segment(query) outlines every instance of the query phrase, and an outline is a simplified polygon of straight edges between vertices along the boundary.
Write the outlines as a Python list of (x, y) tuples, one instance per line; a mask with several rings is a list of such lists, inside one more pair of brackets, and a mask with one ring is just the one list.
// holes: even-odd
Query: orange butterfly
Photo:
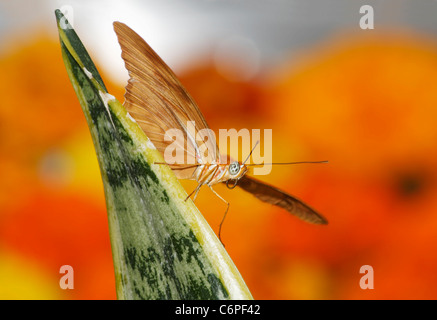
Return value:
[[(195, 200), (201, 186), (206, 185), (221, 199), (228, 205), (219, 229), (219, 239), (223, 222), (230, 204), (214, 191), (213, 185), (220, 183), (226, 183), (229, 188), (233, 188), (237, 185), (262, 201), (278, 206), (297, 216), (305, 221), (316, 224), (327, 224), (327, 220), (313, 209), (298, 199), (274, 187), (246, 175), (250, 164), (242, 163), (220, 155), (215, 139), (209, 128), (202, 114), (193, 99), (182, 85), (173, 72), (146, 42), (136, 33), (123, 23), (114, 22), (114, 29), (117, 35), (122, 51), (122, 57), (129, 72), (130, 78), (126, 87), (124, 106), (140, 126), (158, 150), (164, 154), (166, 149), (173, 141), (164, 138), (167, 131), (173, 129), (179, 129), (184, 135), (184, 144), (179, 146), (183, 150), (183, 154), (192, 156), (195, 160), (195, 164), (188, 164), (181, 159), (174, 164), (169, 164), (178, 178), (196, 180), (198, 185), (188, 198), (194, 193), (193, 201)], [(200, 144), (205, 144), (210, 152), (206, 155), (200, 151)], [(190, 130), (186, 125), (193, 120), (197, 127)], [(207, 133), (206, 137), (196, 134), (201, 130)], [(229, 185), (229, 181), (233, 181), (233, 185)]]

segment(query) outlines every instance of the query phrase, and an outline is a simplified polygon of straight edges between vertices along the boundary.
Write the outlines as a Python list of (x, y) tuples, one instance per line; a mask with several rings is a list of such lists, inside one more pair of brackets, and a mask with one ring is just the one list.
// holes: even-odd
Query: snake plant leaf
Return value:
[(120, 102), (108, 93), (102, 80), (95, 66), (77, 35), (60, 10), (55, 10), (63, 59), (71, 82), (75, 90), (87, 121), (97, 155), (104, 187), (116, 280), (116, 290), (118, 299), (253, 299), (240, 274), (219, 240), (191, 200), (185, 201), (187, 194), (171, 170), (167, 166), (154, 163), (164, 161), (162, 156), (127, 112)]

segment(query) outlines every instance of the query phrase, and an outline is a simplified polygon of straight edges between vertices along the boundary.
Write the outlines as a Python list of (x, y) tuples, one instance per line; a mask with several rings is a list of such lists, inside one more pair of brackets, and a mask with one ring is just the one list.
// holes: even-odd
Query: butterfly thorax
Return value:
[[(244, 165), (240, 165), (237, 173), (235, 168), (229, 168), (234, 164), (224, 164), (214, 163), (212, 164), (202, 164), (198, 166), (193, 175), (196, 181), (200, 184), (205, 184), (211, 186), (218, 183), (225, 182), (229, 180), (237, 180), (243, 176), (247, 172), (247, 167)], [(230, 173), (233, 172), (234, 174)]]

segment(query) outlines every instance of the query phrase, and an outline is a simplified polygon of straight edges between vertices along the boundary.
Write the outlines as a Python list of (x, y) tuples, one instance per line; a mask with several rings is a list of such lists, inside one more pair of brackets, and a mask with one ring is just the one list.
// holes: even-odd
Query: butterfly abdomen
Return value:
[(226, 175), (227, 171), (227, 164), (200, 164), (197, 168), (194, 174), (196, 181), (200, 184), (213, 185), (223, 181)]

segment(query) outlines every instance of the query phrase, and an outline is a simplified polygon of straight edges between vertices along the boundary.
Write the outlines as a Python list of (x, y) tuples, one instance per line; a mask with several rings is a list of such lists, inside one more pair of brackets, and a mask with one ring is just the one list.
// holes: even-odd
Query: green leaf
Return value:
[(63, 59), (72, 84), (78, 97), (90, 129), (100, 167), (104, 187), (116, 280), (116, 291), (119, 299), (253, 299), (241, 276), (219, 240), (191, 200), (185, 201), (187, 194), (171, 170), (166, 166), (153, 163), (164, 161), (162, 155), (157, 151), (141, 129), (117, 100), (109, 94), (95, 66), (77, 35), (61, 12), (56, 10), (56, 14)]

